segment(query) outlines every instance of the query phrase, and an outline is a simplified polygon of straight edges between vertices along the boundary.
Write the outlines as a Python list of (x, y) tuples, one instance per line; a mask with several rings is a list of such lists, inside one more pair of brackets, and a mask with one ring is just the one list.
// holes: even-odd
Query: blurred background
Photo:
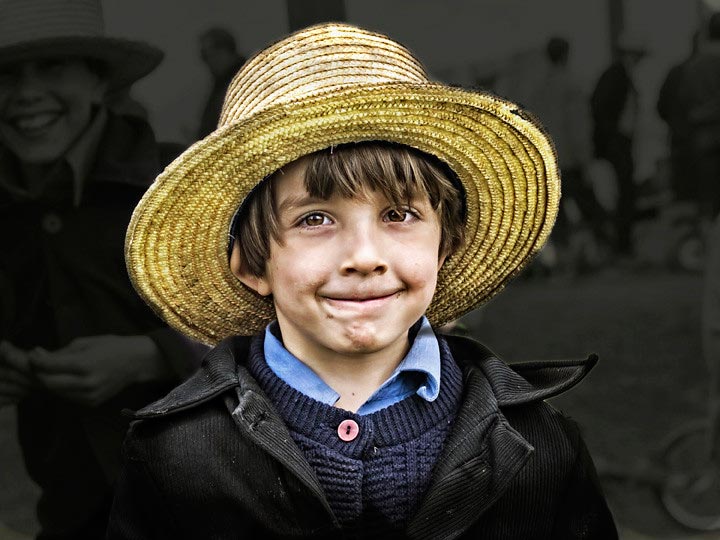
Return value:
[[(147, 117), (160, 140), (190, 145), (217, 121), (218, 99), (236, 68), (256, 51), (293, 30), (321, 21), (342, 20), (387, 34), (409, 47), (427, 67), (432, 79), (494, 93), (527, 106), (556, 138), (566, 194), (556, 232), (544, 252), (501, 294), (480, 310), (467, 315), (451, 330), (479, 338), (506, 361), (579, 357), (598, 352), (601, 363), (581, 385), (554, 403), (581, 424), (624, 539), (720, 538), (720, 501), (717, 477), (713, 488), (690, 486), (682, 475), (703, 453), (711, 390), (707, 387), (720, 358), (705, 358), (702, 346), (702, 304), (715, 208), (705, 209), (707, 177), (691, 165), (720, 152), (713, 143), (700, 157), (685, 148), (691, 94), (682, 77), (668, 81), (672, 68), (693, 63), (692, 56), (714, 50), (712, 15), (720, 6), (718, 0), (375, 0), (267, 0), (263, 2), (210, 0), (103, 0), (107, 34), (150, 42), (166, 52), (162, 65), (118, 100), (117, 108)], [(16, 439), (13, 409), (0, 409), (0, 539), (30, 538), (37, 529), (33, 513), (37, 490), (25, 475)], [(700, 125), (713, 124), (715, 112), (705, 109), (694, 116)], [(682, 513), (700, 507), (700, 517)], [(614, 114), (615, 126), (602, 125)]]

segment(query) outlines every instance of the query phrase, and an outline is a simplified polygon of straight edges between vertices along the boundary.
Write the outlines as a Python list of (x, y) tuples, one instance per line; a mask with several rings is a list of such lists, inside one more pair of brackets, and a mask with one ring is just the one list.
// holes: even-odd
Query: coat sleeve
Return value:
[(125, 442), (123, 455), (123, 467), (117, 481), (106, 537), (107, 540), (149, 540), (169, 538), (181, 538), (169, 506), (152, 478), (151, 472), (143, 461), (129, 457), (127, 451), (128, 441)]
[(618, 535), (614, 521), (602, 491), (592, 459), (580, 434), (578, 427), (573, 423), (573, 436), (575, 440), (576, 458), (569, 475), (565, 490), (557, 513), (552, 536), (553, 540), (618, 540)]

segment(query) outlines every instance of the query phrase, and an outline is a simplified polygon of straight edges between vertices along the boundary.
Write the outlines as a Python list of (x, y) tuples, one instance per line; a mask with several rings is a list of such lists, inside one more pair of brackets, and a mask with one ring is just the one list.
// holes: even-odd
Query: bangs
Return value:
[(406, 204), (415, 197), (427, 195), (433, 208), (437, 209), (441, 199), (438, 183), (438, 178), (449, 179), (449, 168), (435, 157), (404, 145), (381, 141), (370, 141), (335, 146), (309, 155), (309, 161), (305, 176), (305, 187), (310, 196), (327, 199), (337, 194), (345, 198), (361, 197), (366, 191), (380, 192), (392, 203), (398, 205)]

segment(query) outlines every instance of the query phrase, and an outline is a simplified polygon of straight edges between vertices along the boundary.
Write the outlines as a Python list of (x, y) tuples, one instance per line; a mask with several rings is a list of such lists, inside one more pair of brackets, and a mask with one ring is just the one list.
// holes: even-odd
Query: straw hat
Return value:
[(171, 326), (203, 342), (214, 343), (227, 336), (254, 334), (275, 317), (272, 302), (243, 286), (230, 272), (226, 249), (233, 214), (252, 189), (265, 177), (300, 156), (338, 144), (369, 140), (395, 141), (437, 156), (453, 169), (464, 186), (467, 210), (465, 246), (447, 259), (439, 272), (437, 289), (426, 316), (437, 326), (470, 311), (499, 291), (546, 242), (557, 212), (560, 188), (555, 152), (546, 134), (531, 117), (512, 104), (496, 97), (430, 82), (421, 64), (404, 47), (386, 37), (353, 26), (333, 23), (310, 27), (272, 45), (249, 60), (230, 84), (217, 130), (188, 149), (165, 169), (148, 191), (133, 214), (126, 238), (126, 260), (131, 278), (140, 294)]
[(102, 10), (99, 0), (0, 0), (0, 65), (47, 56), (58, 57), (75, 56), (100, 60), (108, 66), (108, 78), (111, 89), (128, 85), (151, 72), (163, 59), (162, 51), (145, 43), (105, 36)]

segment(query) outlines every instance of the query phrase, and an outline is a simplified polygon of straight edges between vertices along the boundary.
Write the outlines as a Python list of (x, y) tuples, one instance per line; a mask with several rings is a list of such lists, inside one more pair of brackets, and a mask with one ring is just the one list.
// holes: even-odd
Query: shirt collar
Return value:
[[(417, 332), (412, 340), (413, 328), (410, 333), (412, 344), (407, 354), (389, 377), (358, 410), (358, 414), (369, 414), (398, 402), (411, 394), (416, 394), (427, 401), (434, 401), (439, 394), (441, 361), (438, 341), (427, 318), (423, 316), (418, 325)], [(264, 352), (266, 361), (273, 372), (292, 388), (316, 400), (332, 406), (341, 396), (329, 386), (309, 367), (286, 349), (279, 338), (279, 329), (276, 322), (266, 328), (264, 340)]]
[[(427, 401), (432, 401), (436, 399), (439, 393), (440, 383), (440, 369), (441, 365), (439, 345), (434, 332), (427, 318), (423, 316), (409, 351), (388, 379), (371, 397), (369, 401), (375, 399), (393, 395), (395, 381), (403, 374), (417, 373), (423, 376), (415, 379), (417, 384), (410, 383), (414, 392)], [(409, 390), (408, 384), (402, 385)]]
[(70, 167), (72, 174), (74, 190), (73, 201), (76, 207), (80, 205), (82, 197), (83, 188), (94, 164), (97, 151), (103, 132), (107, 122), (107, 112), (105, 108), (101, 106), (95, 115), (89, 126), (67, 152), (65, 158)]

